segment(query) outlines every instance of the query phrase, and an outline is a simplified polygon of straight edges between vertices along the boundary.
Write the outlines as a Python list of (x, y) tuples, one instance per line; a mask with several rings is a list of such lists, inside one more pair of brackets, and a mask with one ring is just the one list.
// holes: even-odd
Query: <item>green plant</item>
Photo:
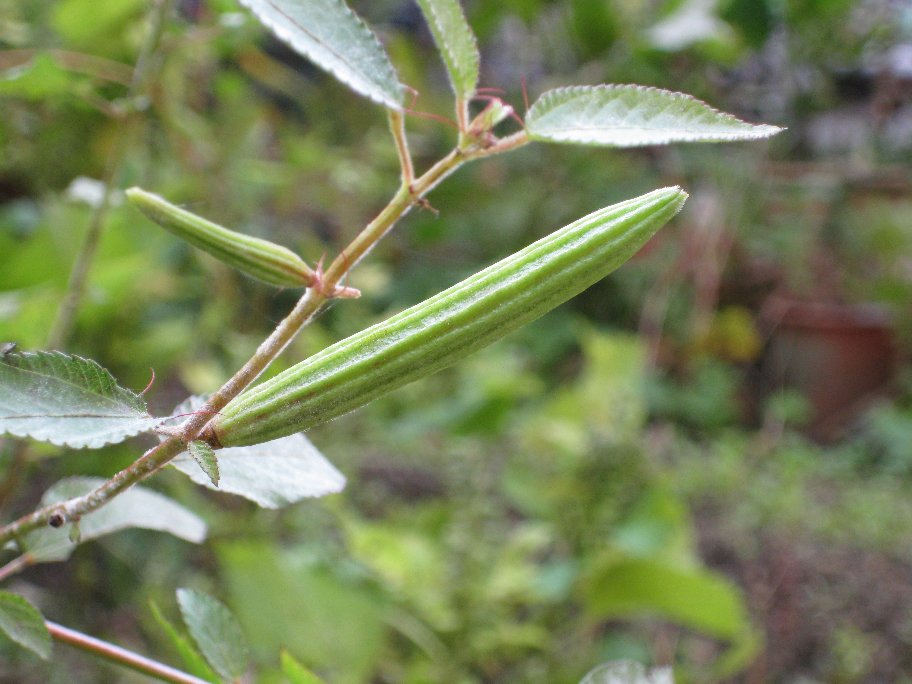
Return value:
[[(780, 129), (747, 124), (682, 94), (630, 85), (584, 86), (546, 91), (530, 109), (516, 132), (500, 134), (514, 114), (511, 107), (496, 97), (473, 116), (472, 102), (478, 95), (478, 53), (472, 33), (456, 0), (422, 0), (421, 4), (446, 65), (455, 97), (456, 147), (422, 174), (416, 174), (406, 135), (406, 92), (383, 48), (368, 27), (339, 0), (245, 0), (244, 4), (280, 38), (361, 95), (385, 108), (401, 171), (401, 184), (387, 205), (327, 267), (311, 266), (287, 248), (230, 232), (139, 189), (128, 191), (128, 197), (154, 220), (228, 264), (273, 285), (307, 287), (294, 308), (235, 375), (207, 398), (179, 406), (173, 417), (149, 415), (143, 396), (120, 387), (111, 374), (94, 362), (58, 351), (18, 352), (5, 349), (0, 369), (0, 427), (5, 433), (74, 448), (103, 446), (143, 433), (157, 433), (162, 441), (109, 479), (70, 478), (46, 491), (42, 507), (0, 529), (0, 544), (8, 544), (17, 555), (0, 570), (3, 579), (34, 563), (65, 559), (77, 544), (129, 526), (162, 530), (197, 543), (205, 537), (206, 527), (191, 511), (136, 485), (170, 463), (194, 479), (272, 507), (340, 490), (345, 479), (297, 432), (349, 411), (405, 383), (439, 369), (542, 314), (587, 287), (627, 259), (680, 208), (685, 196), (678, 188), (660, 190), (595, 213), (390, 320), (332, 346), (273, 379), (251, 386), (303, 327), (334, 300), (358, 295), (346, 282), (353, 269), (412, 207), (425, 205), (427, 194), (465, 163), (512, 151), (535, 141), (621, 147), (687, 142), (764, 139)], [(13, 594), (4, 594), (0, 630), (45, 657), (50, 636), (171, 682), (241, 678), (247, 663), (219, 651), (219, 643), (238, 643), (237, 630), (223, 608), (211, 598), (183, 592), (178, 599), (196, 648), (170, 628), (194, 675), (175, 673), (50, 624)], [(83, 288), (122, 158), (116, 156), (89, 238), (80, 254), (50, 347), (65, 339)], [(159, 3), (149, 53), (153, 52), (171, 3)], [(295, 682), (308, 680), (289, 655), (284, 673)], [(213, 644), (206, 639), (207, 628), (220, 635)], [(146, 79), (134, 77), (136, 96)], [(617, 570), (615, 559), (605, 559), (605, 568)]]

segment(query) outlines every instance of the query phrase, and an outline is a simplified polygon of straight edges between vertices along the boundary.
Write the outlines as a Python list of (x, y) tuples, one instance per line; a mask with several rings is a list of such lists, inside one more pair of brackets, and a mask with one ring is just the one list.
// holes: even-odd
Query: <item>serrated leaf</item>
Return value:
[[(139, 528), (166, 532), (190, 542), (200, 543), (206, 538), (206, 525), (198, 516), (169, 498), (150, 490), (139, 487), (132, 487), (116, 497), (101, 508), (82, 517), (79, 522), (80, 542), (86, 542), (128, 528)], [(23, 540), (25, 550), (36, 562), (49, 562), (65, 560), (76, 546), (69, 538), (69, 524), (59, 528), (43, 528), (30, 533)], [(48, 505), (86, 494), (106, 481), (99, 478), (73, 477), (58, 482), (42, 496), (42, 505)]]
[(639, 662), (628, 660), (621, 660), (601, 664), (592, 670), (581, 680), (579, 684), (674, 684), (671, 668), (663, 667), (648, 670)]
[(291, 684), (324, 684), (324, 680), (300, 663), (288, 652), (284, 650), (281, 653), (281, 664), (282, 672)]
[(624, 147), (666, 144), (674, 142), (720, 142), (768, 138), (784, 130), (775, 126), (750, 124), (717, 110), (689, 95), (648, 87), (633, 85), (602, 85), (561, 88), (545, 92), (530, 109), (526, 117), (526, 128), (530, 139), (548, 142)]
[[(345, 485), (345, 478), (316, 448), (302, 433), (252, 446), (226, 448), (218, 451), (220, 477), (218, 490), (242, 496), (266, 508), (279, 508), (307, 498), (318, 497), (341, 491)], [(199, 484), (212, 487), (208, 478), (204, 475), (191, 457), (184, 453), (173, 460), (171, 464)]]
[(192, 674), (213, 683), (218, 684), (219, 678), (202, 656), (190, 642), (163, 614), (156, 603), (150, 599), (149, 603), (153, 618), (159, 626), (165, 633), (178, 653), (188, 671)]
[(467, 21), (459, 0), (417, 0), (431, 30), (435, 42), (447, 68), (452, 87), (457, 97), (465, 100), (474, 95), (478, 80), (480, 58), (476, 39)]
[(51, 655), (52, 642), (43, 617), (37, 609), (23, 597), (7, 592), (0, 592), (0, 631), (16, 643), (33, 652), (43, 659), (47, 659)]
[(148, 414), (144, 399), (139, 395), (118, 385), (112, 375), (94, 361), (60, 352), (40, 351), (8, 354), (0, 360), (0, 431), (20, 437), (30, 437), (62, 446), (95, 448), (120, 441), (155, 427), (160, 421)]
[(214, 487), (218, 487), (220, 478), (219, 465), (215, 452), (209, 444), (203, 441), (195, 440), (188, 443), (188, 453), (196, 462)]
[(378, 39), (362, 20), (350, 10), (342, 0), (239, 0), (268, 28), (281, 40), (360, 94), (391, 109), (401, 110), (404, 99), (404, 88), (399, 81), (394, 68)]
[(177, 600), (185, 623), (194, 641), (212, 668), (223, 678), (234, 681), (243, 675), (247, 668), (249, 655), (247, 643), (239, 624), (227, 607), (216, 599), (201, 592), (183, 588), (177, 590)]

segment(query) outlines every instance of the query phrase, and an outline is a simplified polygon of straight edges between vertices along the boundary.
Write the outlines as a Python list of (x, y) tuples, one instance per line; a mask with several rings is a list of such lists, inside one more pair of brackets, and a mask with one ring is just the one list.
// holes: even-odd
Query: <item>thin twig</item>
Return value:
[(0, 582), (4, 581), (11, 576), (34, 564), (35, 560), (30, 554), (24, 554), (7, 563), (7, 564), (0, 568)]
[(87, 653), (165, 682), (171, 682), (177, 684), (208, 684), (206, 681), (195, 676), (110, 643), (63, 626), (47, 620), (45, 624), (52, 637), (57, 641), (71, 646)]
[[(126, 154), (134, 117), (128, 111), (118, 123), (115, 141), (108, 157), (102, 179), (104, 187), (101, 197), (93, 209), (87, 229), (70, 273), (65, 293), (52, 326), (48, 341), (48, 348), (58, 348), (64, 345), (71, 332), (77, 310), (84, 294), (88, 277), (112, 203), (115, 186), (126, 158)], [(126, 97), (128, 107), (132, 107), (145, 88), (153, 56), (158, 47), (172, 0), (159, 0), (153, 10), (151, 17), (152, 25), (140, 51)]]
[(389, 116), (390, 128), (395, 144), (401, 168), (401, 177), (402, 185), (408, 186), (414, 181), (414, 169), (406, 135), (405, 124), (405, 118), (402, 112), (389, 110)]
[(457, 96), (455, 104), (455, 108), (456, 118), (460, 136), (462, 136), (467, 132), (469, 124), (469, 103), (467, 99), (461, 96)]

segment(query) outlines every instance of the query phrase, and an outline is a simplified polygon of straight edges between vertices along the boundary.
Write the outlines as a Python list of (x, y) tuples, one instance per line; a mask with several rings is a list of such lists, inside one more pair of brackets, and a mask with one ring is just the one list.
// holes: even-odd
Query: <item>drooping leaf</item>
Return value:
[[(220, 477), (217, 490), (242, 496), (266, 508), (279, 508), (307, 498), (318, 497), (341, 491), (345, 484), (345, 478), (316, 448), (303, 434), (296, 434), (253, 446), (227, 448), (219, 450), (218, 458)], [(199, 484), (212, 488), (212, 484), (188, 454), (182, 454), (171, 462), (178, 469)]]
[[(133, 487), (117, 496), (101, 508), (82, 517), (79, 522), (81, 543), (128, 528), (140, 528), (166, 532), (190, 542), (201, 543), (206, 537), (206, 524), (196, 515), (167, 497), (145, 488)], [(30, 533), (23, 539), (25, 550), (35, 560), (41, 562), (64, 561), (76, 546), (69, 538), (69, 524), (59, 528), (43, 528)], [(62, 480), (49, 489), (42, 497), (42, 504), (48, 505), (86, 494), (101, 485), (105, 480), (98, 478), (75, 477)]]
[(165, 633), (184, 663), (185, 668), (192, 674), (213, 683), (217, 684), (221, 681), (218, 676), (207, 663), (203, 657), (184, 635), (165, 617), (156, 603), (150, 599), (149, 603), (153, 618)]
[(148, 414), (144, 399), (139, 395), (118, 385), (112, 375), (94, 361), (58, 352), (40, 351), (8, 354), (0, 360), (0, 431), (20, 437), (30, 437), (62, 446), (95, 448), (120, 441), (155, 427), (159, 421)]
[(665, 144), (676, 142), (720, 142), (768, 138), (784, 129), (775, 126), (749, 124), (729, 114), (720, 112), (689, 95), (655, 88), (633, 85), (602, 85), (560, 88), (544, 93), (529, 110), (526, 119), (526, 128), (531, 139), (549, 142), (624, 147)]
[(223, 678), (234, 681), (241, 677), (248, 667), (249, 652), (246, 640), (238, 622), (226, 606), (214, 598), (201, 592), (183, 588), (177, 590), (177, 599), (183, 618), (192, 638), (212, 668)]
[(460, 99), (468, 99), (474, 94), (478, 82), (480, 58), (476, 39), (467, 21), (459, 0), (417, 0), (430, 28), (436, 44), (444, 60), (454, 92)]
[(315, 674), (299, 662), (287, 651), (283, 650), (281, 653), (281, 664), (282, 672), (291, 684), (324, 684), (324, 680)]
[(349, 9), (343, 0), (239, 0), (267, 27), (281, 40), (360, 94), (391, 109), (400, 110), (404, 99), (404, 90), (386, 53), (376, 37), (363, 21)]
[(697, 568), (683, 568), (649, 558), (631, 558), (619, 560), (610, 557), (607, 563), (601, 563), (588, 577), (583, 589), (587, 611), (592, 616), (600, 620), (642, 614), (654, 614), (723, 639), (733, 639), (749, 632), (750, 626), (744, 604), (735, 587), (725, 578), (709, 571)]
[(581, 680), (579, 684), (674, 684), (672, 669), (667, 667), (647, 669), (639, 662), (627, 660), (620, 660), (601, 664), (592, 670)]
[(209, 444), (203, 441), (195, 440), (188, 444), (188, 452), (208, 478), (211, 483), (214, 487), (218, 487), (220, 478), (219, 465), (215, 452)]
[(50, 655), (52, 647), (51, 637), (45, 625), (44, 619), (40, 612), (22, 596), (7, 592), (0, 592), (0, 631), (16, 643), (33, 652), (43, 659), (47, 659)]

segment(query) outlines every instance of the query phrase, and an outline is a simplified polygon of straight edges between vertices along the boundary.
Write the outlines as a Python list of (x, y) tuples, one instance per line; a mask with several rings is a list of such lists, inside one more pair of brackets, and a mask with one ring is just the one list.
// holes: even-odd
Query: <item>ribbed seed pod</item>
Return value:
[(295, 288), (307, 287), (314, 282), (315, 273), (295, 252), (271, 242), (227, 229), (172, 204), (159, 196), (134, 187), (126, 191), (127, 197), (142, 213), (165, 229), (230, 266), (260, 281), (280, 287)]
[(256, 444), (307, 429), (344, 414), (392, 390), (449, 365), (540, 316), (595, 283), (627, 260), (679, 211), (688, 195), (678, 187), (657, 190), (641, 197), (594, 212), (429, 299), (384, 321), (337, 343), (235, 398), (222, 409), (205, 438), (224, 447)]

